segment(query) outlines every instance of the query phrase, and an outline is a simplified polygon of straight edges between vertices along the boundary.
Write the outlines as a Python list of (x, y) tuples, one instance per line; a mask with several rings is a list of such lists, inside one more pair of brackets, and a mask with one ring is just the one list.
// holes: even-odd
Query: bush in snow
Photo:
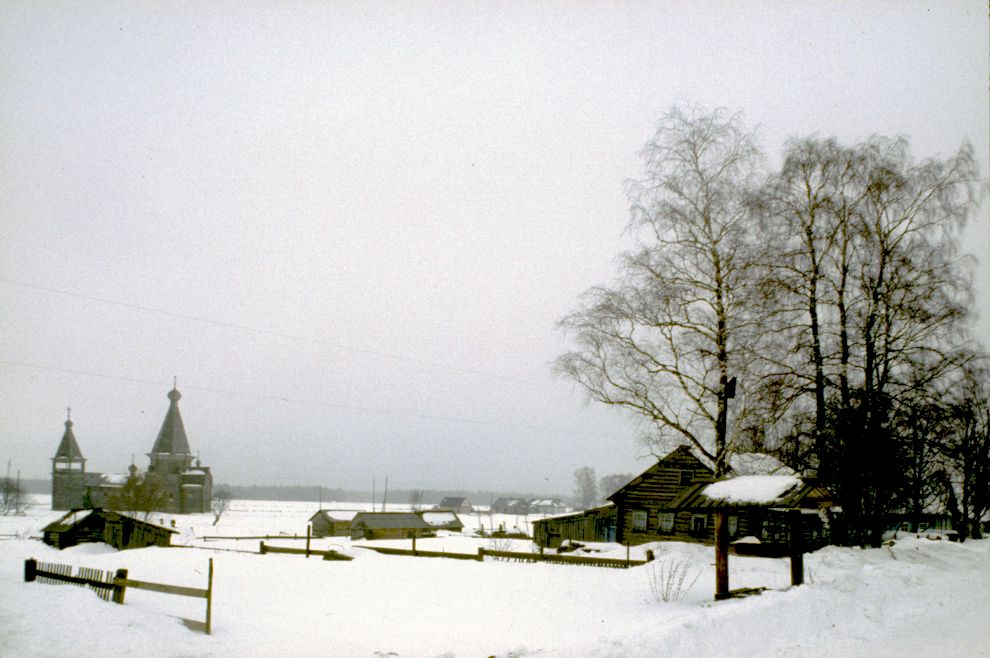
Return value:
[(681, 600), (691, 589), (700, 575), (701, 570), (695, 566), (692, 560), (685, 558), (672, 557), (651, 562), (645, 567), (652, 597), (657, 602), (675, 602)]

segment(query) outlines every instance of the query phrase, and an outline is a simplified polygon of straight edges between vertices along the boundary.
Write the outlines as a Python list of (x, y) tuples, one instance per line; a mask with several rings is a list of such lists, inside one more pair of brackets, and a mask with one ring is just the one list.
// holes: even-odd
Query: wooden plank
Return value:
[[(301, 555), (307, 555), (307, 550), (303, 548), (279, 547), (263, 544), (262, 554), (275, 553)], [(308, 551), (308, 555), (322, 556), (326, 560), (333, 560), (348, 561), (353, 559), (349, 556), (344, 555), (332, 550), (322, 550), (312, 549)]]
[(112, 584), (118, 586), (125, 587), (129, 587), (162, 593), (179, 595), (200, 598), (207, 598), (209, 594), (209, 590), (203, 589), (163, 584), (136, 580), (115, 578)]
[(62, 582), (80, 585), (88, 585), (97, 588), (110, 588), (114, 587), (114, 583), (100, 582), (85, 578), (57, 573), (53, 571), (44, 571), (39, 569), (37, 572), (37, 577), (47, 579), (58, 582)]
[(306, 539), (306, 536), (300, 535), (267, 535), (263, 536), (203, 536), (199, 538), (205, 541), (211, 541), (232, 540), (236, 541), (241, 540), (299, 540)]
[(377, 552), (383, 554), (390, 555), (420, 557), (445, 558), (477, 561), (479, 557), (475, 554), (470, 554), (443, 552), (401, 549), (369, 546), (357, 546), (354, 548), (360, 548)]
[[(516, 561), (542, 561), (554, 563), (619, 568), (643, 565), (645, 561), (617, 559), (613, 558), (601, 558), (566, 555), (557, 555), (503, 551), (495, 551), (484, 549), (482, 555)], [(474, 554), (451, 553), (419, 550), (414, 552), (406, 549), (366, 546), (356, 547), (375, 551), (382, 554), (403, 556), (447, 558), (478, 561), (479, 556)]]

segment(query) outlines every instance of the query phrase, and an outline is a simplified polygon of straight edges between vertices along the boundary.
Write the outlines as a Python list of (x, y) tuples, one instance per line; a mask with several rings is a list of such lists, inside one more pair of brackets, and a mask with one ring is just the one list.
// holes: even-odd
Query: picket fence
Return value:
[(80, 566), (74, 575), (72, 565), (40, 562), (32, 558), (25, 561), (25, 582), (37, 582), (45, 584), (71, 584), (91, 588), (103, 600), (123, 604), (127, 588), (143, 589), (147, 591), (206, 599), (205, 621), (180, 618), (188, 628), (210, 634), (212, 623), (213, 561), (209, 559), (208, 588), (202, 589), (129, 579), (127, 569), (119, 569), (112, 573)]

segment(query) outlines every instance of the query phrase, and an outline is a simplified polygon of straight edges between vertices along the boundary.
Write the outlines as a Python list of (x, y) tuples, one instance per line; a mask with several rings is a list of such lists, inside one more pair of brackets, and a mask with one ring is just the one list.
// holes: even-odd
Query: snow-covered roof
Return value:
[(802, 485), (801, 480), (793, 475), (745, 475), (716, 482), (705, 486), (701, 493), (706, 497), (714, 501), (720, 501), (736, 504), (769, 504), (781, 500), (784, 495)]
[(558, 500), (552, 499), (541, 499), (530, 502), (530, 506), (534, 507), (549, 506), (562, 507), (564, 506), (562, 502)]
[(440, 511), (434, 512), (430, 511), (421, 513), (421, 518), (427, 523), (434, 526), (439, 526), (457, 523), (460, 523), (460, 519), (455, 513), (447, 511)]
[(107, 473), (102, 475), (101, 482), (102, 484), (111, 485), (122, 486), (126, 484), (130, 476), (129, 474), (121, 473)]
[(350, 521), (358, 512), (355, 510), (338, 510), (322, 509), (312, 516), (310, 520), (318, 515), (322, 515), (331, 520), (340, 521)]

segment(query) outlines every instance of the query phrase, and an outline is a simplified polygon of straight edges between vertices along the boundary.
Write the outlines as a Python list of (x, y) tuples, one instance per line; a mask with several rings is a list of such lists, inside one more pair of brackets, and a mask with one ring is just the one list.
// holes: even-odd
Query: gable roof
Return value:
[(428, 529), (432, 527), (416, 514), (411, 512), (359, 512), (352, 518), (352, 528), (362, 527), (370, 529)]
[(321, 509), (310, 517), (309, 521), (312, 521), (318, 517), (322, 517), (328, 520), (339, 521), (351, 521), (358, 512), (353, 510), (343, 510)]
[(505, 497), (496, 499), (492, 506), (503, 506), (525, 505), (529, 504), (526, 499), (522, 498), (516, 498)]
[(85, 461), (73, 432), (72, 428), (73, 424), (68, 418), (65, 422), (65, 429), (60, 443), (57, 449), (54, 459), (62, 460)]
[(173, 534), (178, 534), (177, 530), (158, 525), (116, 512), (99, 508), (91, 509), (75, 509), (68, 512), (42, 529), (46, 532), (65, 532), (92, 517), (102, 518), (106, 521), (114, 521), (118, 520), (157, 531)]
[(187, 455), (191, 454), (183, 422), (177, 404), (182, 395), (174, 388), (167, 394), (170, 404), (157, 438), (151, 452), (155, 454), (176, 454)]
[(440, 502), (439, 507), (459, 507), (464, 505), (467, 501), (467, 497), (446, 497)]
[(431, 526), (435, 527), (452, 528), (452, 527), (463, 528), (463, 523), (454, 511), (430, 511), (425, 511), (415, 512), (422, 520)]
[(833, 498), (828, 489), (815, 480), (786, 475), (751, 475), (724, 479), (711, 483), (699, 483), (688, 488), (668, 505), (667, 509), (701, 509), (759, 507), (797, 509), (802, 508), (817, 509), (833, 506)]
[(613, 501), (625, 495), (630, 489), (634, 489), (647, 480), (659, 473), (662, 469), (671, 468), (680, 468), (677, 462), (682, 464), (691, 463), (692, 470), (700, 470), (706, 472), (709, 476), (713, 476), (713, 470), (700, 460), (687, 446), (681, 445), (673, 450), (628, 483), (609, 496), (607, 500)]

